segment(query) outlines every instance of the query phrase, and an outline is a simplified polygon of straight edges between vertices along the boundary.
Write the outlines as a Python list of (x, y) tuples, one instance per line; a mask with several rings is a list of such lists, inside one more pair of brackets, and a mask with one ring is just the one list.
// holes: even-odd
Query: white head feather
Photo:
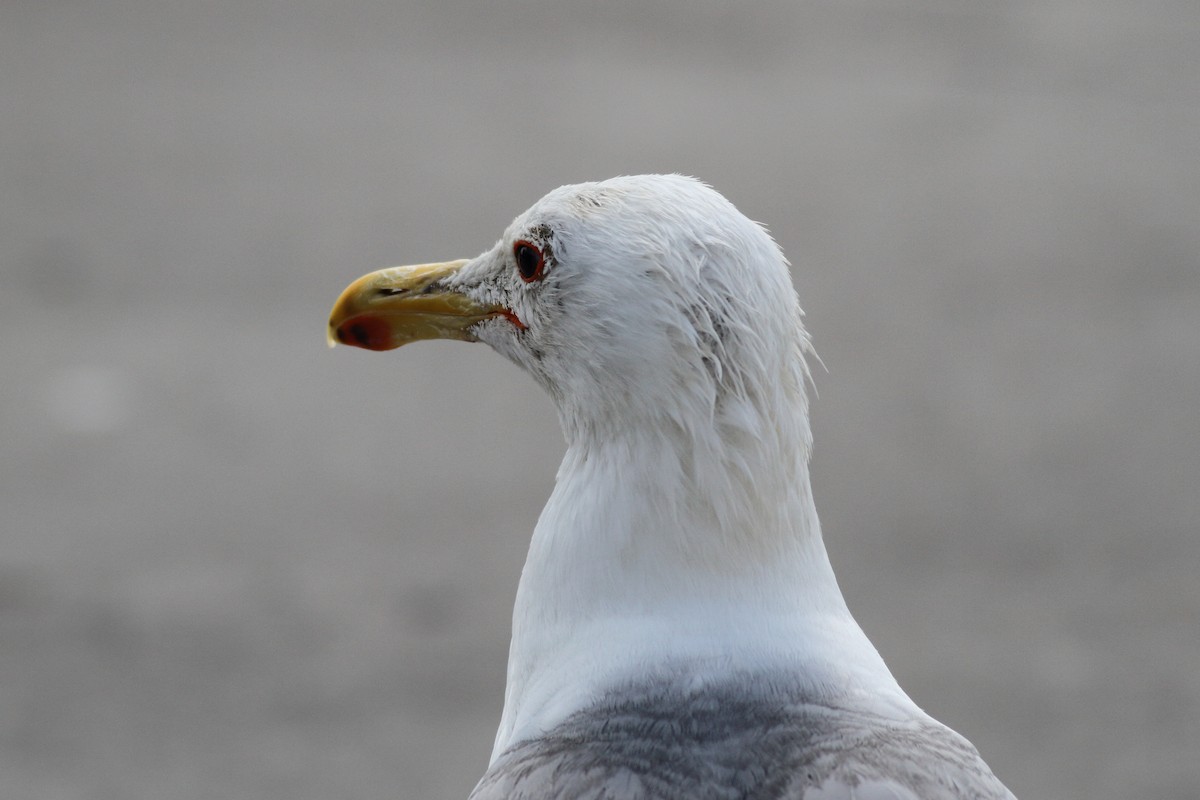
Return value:
[[(723, 504), (746, 504), (763, 493), (763, 482), (776, 477), (793, 485), (811, 446), (805, 392), (807, 338), (784, 258), (768, 234), (706, 185), (681, 176), (639, 176), (557, 188), (515, 220), (495, 247), (463, 268), (454, 282), (475, 292), (480, 300), (508, 305), (529, 327), (521, 332), (502, 319), (479, 324), (474, 333), (531, 373), (554, 397), (569, 444), (580, 448), (659, 438), (678, 459), (674, 467), (692, 491), (670, 493), (690, 507), (704, 497), (721, 519), (734, 512)], [(520, 240), (534, 241), (544, 250), (547, 261), (543, 280), (524, 284), (513, 267), (513, 243)], [(763, 471), (764, 459), (775, 468)]]

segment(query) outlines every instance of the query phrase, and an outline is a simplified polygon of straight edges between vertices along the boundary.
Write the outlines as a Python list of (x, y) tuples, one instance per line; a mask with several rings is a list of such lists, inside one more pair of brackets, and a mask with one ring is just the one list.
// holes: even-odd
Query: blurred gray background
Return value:
[(698, 2), (202, 2), (2, 0), (0, 21), (0, 794), (5, 798), (287, 798), (464, 798), (484, 768), (502, 702), (510, 607), (529, 535), (563, 450), (552, 406), (530, 380), (483, 346), (432, 342), (384, 355), (324, 347), (324, 319), (347, 281), (377, 266), (476, 255), (515, 215), (556, 185), (642, 171), (700, 175), (772, 230), (789, 256), (818, 350), (815, 487), (829, 548), (852, 608), (915, 700), (974, 741), (1021, 798), (1197, 798), (1200, 787), (1200, 8), (1193, 0), (971, 3), (952, 0), (736, 3)]

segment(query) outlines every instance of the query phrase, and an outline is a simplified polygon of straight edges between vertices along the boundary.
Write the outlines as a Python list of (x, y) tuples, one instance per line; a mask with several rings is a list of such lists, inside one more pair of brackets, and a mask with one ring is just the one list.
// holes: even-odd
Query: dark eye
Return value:
[(528, 241), (521, 240), (514, 243), (513, 251), (519, 274), (526, 283), (541, 279), (544, 267), (544, 259), (541, 250)]

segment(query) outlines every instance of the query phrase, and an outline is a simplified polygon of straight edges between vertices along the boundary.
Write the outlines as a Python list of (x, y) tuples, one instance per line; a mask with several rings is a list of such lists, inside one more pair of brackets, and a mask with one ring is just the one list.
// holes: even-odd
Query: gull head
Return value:
[(329, 341), (381, 351), (421, 339), (446, 338), (484, 342), (529, 372), (555, 399), (567, 433), (628, 429), (639, 421), (687, 429), (705, 420), (737, 425), (738, 418), (780, 405), (779, 392), (803, 395), (807, 341), (785, 259), (769, 234), (713, 189), (697, 180), (677, 175), (643, 175), (559, 187), (516, 218), (493, 247), (472, 259), (379, 270), (352, 282), (335, 304), (328, 326)]

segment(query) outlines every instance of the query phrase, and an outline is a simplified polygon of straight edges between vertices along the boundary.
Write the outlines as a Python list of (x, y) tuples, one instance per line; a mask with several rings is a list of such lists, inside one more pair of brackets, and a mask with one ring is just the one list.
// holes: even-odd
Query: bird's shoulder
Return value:
[(720, 687), (702, 691), (633, 691), (614, 696), (572, 716), (542, 736), (514, 744), (493, 763), (472, 794), (471, 800), (762, 800), (960, 800), (1012, 800), (1012, 796), (993, 774), (967, 739), (919, 713), (908, 719), (897, 719), (811, 699), (735, 691)]

